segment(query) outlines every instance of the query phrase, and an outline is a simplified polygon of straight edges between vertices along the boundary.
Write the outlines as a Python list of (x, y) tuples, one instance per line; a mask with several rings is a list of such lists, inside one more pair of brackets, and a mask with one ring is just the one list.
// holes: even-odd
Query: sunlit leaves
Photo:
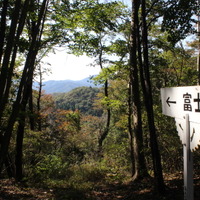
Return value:
[(168, 1), (169, 5), (166, 9), (164, 14), (163, 23), (162, 29), (167, 31), (170, 34), (168, 38), (173, 44), (177, 43), (180, 39), (184, 39), (187, 35), (187, 34), (192, 33), (193, 29), (193, 27), (192, 27), (195, 21), (194, 18), (192, 18), (198, 9), (197, 1), (195, 0), (189, 0), (191, 1), (185, 0), (180, 0), (178, 1), (172, 1), (169, 2)]
[(72, 5), (73, 9), (71, 12), (72, 16), (73, 16), (71, 22), (73, 27), (74, 27), (72, 39), (71, 43), (68, 45), (73, 53), (79, 55), (85, 53), (89, 56), (95, 57), (102, 53), (105, 54), (109, 51), (108, 46), (110, 45), (111, 41), (115, 40), (116, 35), (118, 31), (117, 30), (122, 21), (126, 14), (126, 10), (124, 10), (125, 7), (119, 2), (104, 3), (100, 3), (97, 1), (90, 1), (86, 2), (82, 1), (77, 1), (76, 7)]

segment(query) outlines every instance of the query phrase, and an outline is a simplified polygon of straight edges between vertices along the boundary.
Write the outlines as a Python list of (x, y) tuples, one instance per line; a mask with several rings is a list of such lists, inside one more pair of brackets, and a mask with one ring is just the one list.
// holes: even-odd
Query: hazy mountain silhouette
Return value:
[[(44, 90), (46, 94), (59, 93), (65, 93), (70, 91), (75, 88), (84, 86), (89, 87), (100, 87), (96, 85), (95, 85), (93, 81), (90, 77), (84, 79), (76, 81), (74, 80), (50, 80), (43, 83), (43, 87), (42, 90)], [(37, 84), (35, 84), (34, 88), (37, 87)]]

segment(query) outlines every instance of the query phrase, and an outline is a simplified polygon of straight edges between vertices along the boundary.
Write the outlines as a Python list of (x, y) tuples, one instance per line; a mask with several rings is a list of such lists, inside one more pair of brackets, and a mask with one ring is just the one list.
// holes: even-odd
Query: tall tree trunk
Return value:
[(143, 75), (141, 78), (143, 87), (143, 91), (146, 109), (147, 113), (148, 121), (150, 136), (150, 142), (152, 155), (154, 172), (155, 181), (156, 185), (155, 185), (158, 192), (163, 193), (165, 189), (164, 181), (163, 180), (162, 169), (160, 153), (158, 147), (156, 131), (154, 120), (153, 101), (151, 85), (149, 69), (148, 50), (148, 41), (147, 34), (148, 36), (146, 21), (146, 4), (145, 0), (142, 0), (142, 35), (143, 55), (143, 62), (142, 71), (141, 75)]
[(138, 0), (132, 0), (132, 16), (131, 25), (130, 46), (130, 80), (132, 89), (133, 105), (133, 118), (134, 138), (134, 149), (135, 169), (134, 180), (138, 179), (143, 178), (148, 175), (145, 162), (143, 148), (144, 150), (143, 143), (143, 136), (142, 127), (141, 112), (140, 93), (139, 86), (140, 88), (138, 77), (137, 54), (137, 28), (139, 24), (138, 17), (138, 11), (140, 4)]

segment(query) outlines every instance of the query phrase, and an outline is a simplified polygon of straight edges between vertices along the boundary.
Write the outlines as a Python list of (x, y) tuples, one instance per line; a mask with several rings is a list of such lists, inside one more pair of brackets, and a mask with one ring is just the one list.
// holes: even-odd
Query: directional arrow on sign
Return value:
[(187, 113), (191, 117), (189, 118), (190, 122), (200, 123), (200, 86), (186, 86), (184, 87), (177, 87), (165, 88), (161, 88), (161, 92), (162, 110), (165, 115), (181, 119), (183, 119)]
[(166, 101), (169, 107), (170, 107), (170, 102), (172, 104), (176, 104), (176, 101), (172, 101), (168, 100), (171, 98), (169, 96)]

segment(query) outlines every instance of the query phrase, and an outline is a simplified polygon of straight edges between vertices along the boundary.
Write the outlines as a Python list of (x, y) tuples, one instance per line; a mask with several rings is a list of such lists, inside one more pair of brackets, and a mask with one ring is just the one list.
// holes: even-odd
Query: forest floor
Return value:
[[(151, 179), (146, 179), (139, 183), (135, 182), (134, 183), (120, 184), (116, 182), (112, 184), (99, 184), (95, 186), (92, 190), (87, 191), (83, 191), (75, 189), (69, 188), (62, 188), (42, 189), (31, 187), (16, 183), (13, 179), (4, 179), (0, 180), (0, 200), (148, 200), (183, 200), (183, 183), (182, 174), (175, 174), (166, 176), (165, 174), (166, 193), (162, 195), (158, 195), (153, 192), (153, 183)], [(194, 177), (194, 200), (200, 200), (200, 177)]]

